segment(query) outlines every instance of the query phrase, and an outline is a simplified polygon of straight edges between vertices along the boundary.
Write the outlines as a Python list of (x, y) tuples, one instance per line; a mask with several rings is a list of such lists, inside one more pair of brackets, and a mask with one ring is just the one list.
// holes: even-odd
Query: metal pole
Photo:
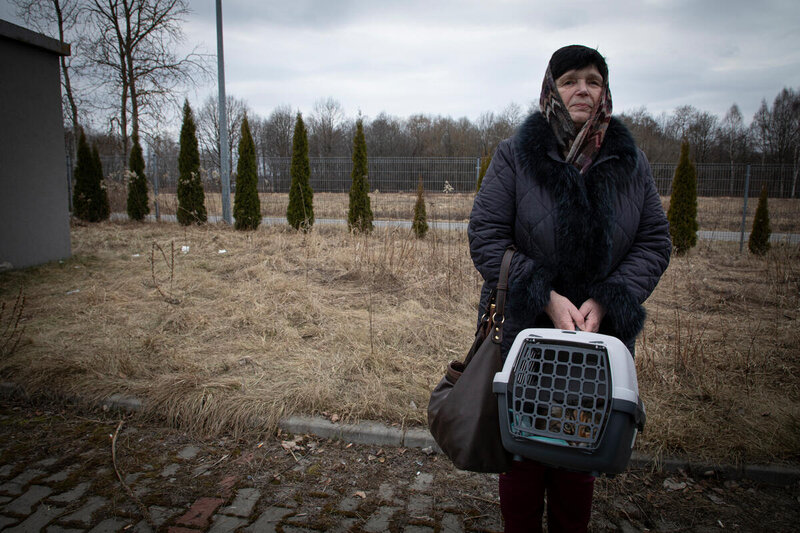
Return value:
[(228, 224), (232, 223), (230, 203), (230, 163), (229, 159), (227, 121), (225, 88), (224, 69), (223, 37), (222, 20), (222, 9), (221, 0), (216, 0), (217, 43), (219, 102), (219, 134), (220, 169), (222, 204), (222, 218)]
[(475, 177), (476, 189), (480, 178), (481, 157), (477, 157), (476, 162), (476, 179)]
[(746, 172), (744, 190), (744, 196), (742, 218), (740, 237), (740, 249), (739, 247), (740, 254), (743, 250), (744, 236), (745, 230), (746, 218), (746, 214), (749, 191), (749, 182), (750, 178), (751, 166), (748, 164), (746, 168)]

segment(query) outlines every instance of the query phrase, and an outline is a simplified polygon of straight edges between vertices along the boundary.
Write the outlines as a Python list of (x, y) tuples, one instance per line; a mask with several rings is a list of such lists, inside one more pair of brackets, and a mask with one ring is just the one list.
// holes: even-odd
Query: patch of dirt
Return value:
[[(40, 461), (50, 459), (48, 471), (66, 471), (66, 478), (50, 486), (56, 490), (67, 490), (89, 472), (94, 472), (92, 491), (112, 500), (115, 514), (136, 521), (140, 515), (139, 508), (117, 480), (111, 449), (112, 436), (117, 433), (115, 451), (116, 467), (141, 498), (142, 505), (184, 510), (201, 497), (222, 498), (227, 506), (239, 488), (257, 488), (262, 495), (250, 518), (258, 516), (271, 504), (294, 509), (286, 523), (303, 519), (306, 526), (325, 531), (348, 516), (354, 519), (351, 531), (360, 531), (366, 518), (380, 506), (394, 504), (405, 510), (395, 515), (389, 529), (398, 532), (411, 525), (438, 527), (444, 514), (455, 514), (464, 522), (466, 531), (497, 531), (502, 528), (497, 493), (497, 476), (458, 472), (443, 456), (412, 449), (351, 444), (305, 436), (274, 434), (251, 440), (223, 436), (212, 439), (192, 438), (176, 430), (126, 417), (118, 431), (120, 416), (61, 404), (23, 404), (4, 399), (0, 401), (0, 465), (15, 465), (5, 473), (7, 480)], [(800, 484), (780, 488), (745, 480), (726, 480), (710, 473), (668, 473), (632, 470), (613, 478), (599, 478), (596, 487), (591, 531), (636, 530), (667, 531), (707, 531), (725, 529), (740, 531), (794, 531), (800, 521)], [(433, 516), (415, 516), (408, 504), (415, 482), (424, 474), (432, 477)], [(347, 497), (358, 504), (351, 512), (338, 504)], [(175, 463), (174, 473), (164, 474)], [(387, 487), (393, 488), (395, 495), (387, 494)], [(77, 460), (83, 467), (73, 470)]]

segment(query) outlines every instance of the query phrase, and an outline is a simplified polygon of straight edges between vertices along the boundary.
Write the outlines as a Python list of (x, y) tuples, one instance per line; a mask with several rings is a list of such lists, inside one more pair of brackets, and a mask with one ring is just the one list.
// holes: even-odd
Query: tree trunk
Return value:
[[(70, 108), (70, 115), (72, 122), (73, 135), (75, 140), (75, 150), (77, 150), (77, 142), (80, 128), (78, 120), (78, 112), (72, 90), (69, 74), (69, 68), (67, 64), (65, 55), (60, 58), (64, 89)], [(59, 41), (64, 44), (64, 23), (62, 10), (59, 0), (52, 0), (53, 5), (56, 13)]]
[(132, 35), (133, 13), (132, 8), (134, 3), (123, 2), (124, 7), (125, 25), (125, 29), (126, 33), (124, 41), (125, 45), (123, 62), (127, 65), (128, 87), (130, 92), (131, 110), (131, 128), (133, 137), (139, 138), (139, 121), (138, 94), (136, 88), (136, 78), (134, 70), (133, 55), (134, 39)]

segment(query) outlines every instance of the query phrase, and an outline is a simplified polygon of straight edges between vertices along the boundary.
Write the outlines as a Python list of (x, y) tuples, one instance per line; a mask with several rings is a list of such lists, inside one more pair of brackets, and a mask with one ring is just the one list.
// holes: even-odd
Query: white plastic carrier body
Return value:
[(618, 473), (626, 469), (637, 433), (643, 429), (646, 416), (639, 394), (634, 360), (626, 346), (617, 338), (603, 334), (542, 328), (530, 328), (520, 332), (513, 342), (501, 371), (494, 375), (493, 390), (497, 395), (500, 414), (500, 430), (504, 447), (513, 454), (557, 467), (596, 473)]
[[(541, 328), (530, 328), (521, 331), (516, 337), (508, 353), (517, 354), (526, 339), (533, 338), (600, 345), (606, 347), (610, 360), (611, 377), (613, 386), (612, 397), (636, 403), (639, 398), (637, 381), (634, 360), (626, 346), (616, 337), (597, 333)], [(515, 361), (514, 357), (507, 357), (502, 370), (495, 375), (494, 382), (508, 383), (511, 372), (514, 367)]]

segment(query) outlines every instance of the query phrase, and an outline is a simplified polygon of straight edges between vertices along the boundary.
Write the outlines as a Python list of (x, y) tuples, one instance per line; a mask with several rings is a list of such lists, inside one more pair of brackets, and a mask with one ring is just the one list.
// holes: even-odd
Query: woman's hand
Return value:
[(551, 290), (550, 295), (550, 299), (545, 309), (545, 311), (557, 329), (568, 330), (585, 329), (584, 316), (572, 303), (569, 299), (559, 294), (555, 291)]
[(579, 312), (582, 316), (584, 320), (584, 326), (582, 329), (589, 332), (598, 332), (600, 324), (606, 312), (604, 307), (600, 303), (595, 300), (590, 298), (581, 305)]

